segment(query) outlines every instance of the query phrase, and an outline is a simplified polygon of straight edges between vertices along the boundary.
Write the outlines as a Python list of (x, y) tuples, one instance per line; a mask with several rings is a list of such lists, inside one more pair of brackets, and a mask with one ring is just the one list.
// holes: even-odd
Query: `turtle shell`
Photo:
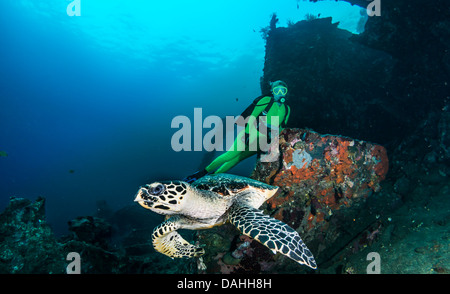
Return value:
[(245, 189), (252, 187), (264, 190), (273, 190), (279, 188), (249, 178), (228, 174), (216, 174), (214, 175), (207, 175), (192, 183), (192, 186), (200, 190), (205, 190), (214, 192), (223, 196), (228, 196), (233, 195)]

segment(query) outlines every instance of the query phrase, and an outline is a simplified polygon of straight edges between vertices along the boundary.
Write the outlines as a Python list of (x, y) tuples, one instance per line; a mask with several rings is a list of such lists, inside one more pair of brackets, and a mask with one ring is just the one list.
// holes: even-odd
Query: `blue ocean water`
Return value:
[[(34, 199), (39, 196), (46, 197), (47, 219), (57, 233), (64, 232), (70, 219), (95, 212), (97, 200), (105, 200), (114, 209), (131, 203), (138, 186), (156, 180), (181, 178), (197, 170), (207, 152), (174, 152), (171, 147), (171, 137), (175, 131), (171, 126), (171, 121), (177, 114), (192, 117), (194, 107), (202, 107), (204, 115), (238, 115), (260, 92), (260, 80), (264, 63), (264, 43), (260, 30), (268, 25), (272, 13), (277, 13), (281, 26), (303, 19), (308, 13), (322, 17), (333, 16), (333, 21), (340, 21), (341, 27), (357, 33), (359, 23), (364, 16), (358, 7), (332, 1), (313, 3), (293, 0), (263, 1), (179, 1), (92, 1), (80, 0), (81, 16), (68, 16), (66, 9), (72, 0), (49, 0), (44, 3), (28, 0), (5, 0), (0, 3), (0, 28), (1, 34), (0, 59), (0, 150), (8, 155), (0, 157), (0, 211), (4, 208), (12, 196)], [(253, 167), (254, 159), (249, 159), (232, 170), (237, 174), (248, 174)]]

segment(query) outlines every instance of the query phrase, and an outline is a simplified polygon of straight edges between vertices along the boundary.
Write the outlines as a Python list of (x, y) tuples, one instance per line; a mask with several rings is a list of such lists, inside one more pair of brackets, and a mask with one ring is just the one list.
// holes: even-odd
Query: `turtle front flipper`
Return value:
[(189, 258), (196, 257), (200, 256), (204, 254), (204, 249), (197, 246), (191, 244), (184, 239), (176, 230), (181, 228), (180, 223), (180, 218), (177, 216), (173, 216), (165, 221), (154, 229), (152, 236), (152, 240), (154, 249), (159, 252), (172, 258), (182, 258), (184, 257)]
[(231, 206), (228, 217), (230, 222), (234, 225), (244, 234), (255, 239), (273, 251), (278, 252), (288, 257), (301, 264), (304, 264), (314, 269), (318, 268), (312, 254), (302, 240), (298, 233), (286, 224), (280, 221), (262, 213), (262, 211), (239, 203), (236, 203)]

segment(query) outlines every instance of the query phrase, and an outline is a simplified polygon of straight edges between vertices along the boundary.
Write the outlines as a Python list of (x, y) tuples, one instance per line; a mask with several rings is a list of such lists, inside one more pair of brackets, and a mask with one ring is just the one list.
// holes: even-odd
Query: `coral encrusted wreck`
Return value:
[[(388, 169), (388, 160), (386, 149), (382, 146), (341, 136), (323, 135), (304, 129), (284, 129), (280, 135), (279, 145), (280, 155), (278, 159), (272, 162), (258, 161), (252, 175), (252, 178), (281, 188), (282, 192), (269, 199), (265, 205), (266, 213), (288, 224), (302, 235), (305, 242), (316, 257), (320, 270), (320, 263), (327, 260), (373, 221), (376, 213), (367, 208), (367, 201), (373, 193), (380, 190), (380, 182), (385, 179)], [(273, 272), (284, 273), (300, 272), (305, 270), (281, 256), (273, 255), (258, 243), (236, 232), (227, 236), (233, 228), (199, 232), (199, 240), (208, 244), (209, 252), (215, 252), (212, 256), (207, 253), (203, 258), (208, 272)]]

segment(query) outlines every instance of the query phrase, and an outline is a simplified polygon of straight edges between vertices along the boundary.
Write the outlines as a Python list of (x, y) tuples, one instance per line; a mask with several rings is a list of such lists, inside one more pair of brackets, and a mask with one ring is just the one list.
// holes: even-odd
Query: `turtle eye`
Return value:
[(163, 193), (165, 189), (164, 185), (160, 184), (157, 185), (149, 189), (149, 192), (153, 195), (157, 196)]

